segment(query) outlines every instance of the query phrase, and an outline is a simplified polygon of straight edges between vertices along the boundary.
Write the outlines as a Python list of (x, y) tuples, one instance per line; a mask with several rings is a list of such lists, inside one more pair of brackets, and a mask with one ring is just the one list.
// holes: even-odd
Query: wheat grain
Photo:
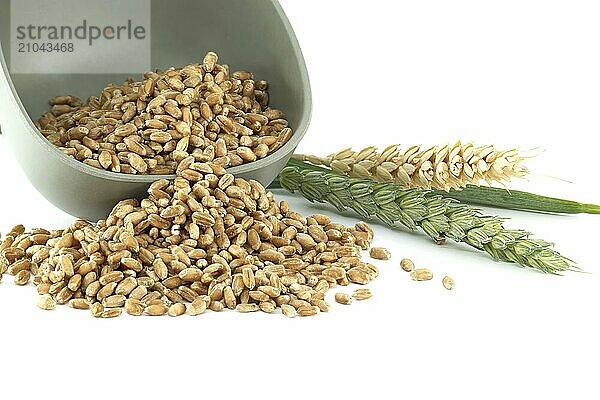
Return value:
[(435, 146), (425, 149), (415, 145), (404, 150), (398, 145), (392, 145), (380, 152), (376, 147), (372, 146), (359, 151), (345, 149), (326, 157), (320, 157), (309, 155), (294, 155), (295, 158), (318, 165), (324, 165), (339, 173), (362, 179), (371, 179), (381, 182), (393, 182), (405, 188), (438, 189), (446, 190), (463, 188), (468, 184), (475, 184), (507, 181), (511, 179), (524, 177), (528, 171), (522, 164), (525, 158), (517, 149), (498, 150), (492, 145), (478, 147), (470, 143), (464, 144), (459, 141), (455, 145)]
[(15, 285), (22, 286), (24, 286), (28, 284), (31, 278), (31, 274), (30, 271), (26, 270), (22, 270), (15, 276), (14, 281)]
[(147, 307), (146, 306), (145, 312), (147, 315), (152, 316), (161, 316), (167, 314), (168, 310), (168, 307), (164, 305), (162, 300), (160, 304), (152, 304)]
[(247, 303), (245, 304), (239, 304), (236, 308), (237, 311), (241, 313), (247, 313), (256, 312), (260, 310), (259, 306), (257, 304), (253, 303)]
[(101, 303), (97, 302), (95, 302), (90, 306), (91, 315), (96, 318), (101, 318), (104, 311), (104, 308)]
[(411, 279), (417, 281), (425, 281), (433, 279), (433, 272), (428, 269), (424, 268), (420, 268), (418, 269), (414, 269), (410, 274)]
[(305, 305), (301, 306), (296, 309), (298, 315), (302, 317), (306, 317), (313, 316), (317, 315), (320, 310), (317, 306)]
[(297, 311), (296, 310), (293, 306), (287, 304), (284, 304), (280, 305), (282, 312), (282, 314), (289, 318), (292, 318), (296, 316), (297, 315)]
[(177, 317), (182, 315), (185, 314), (186, 310), (186, 306), (184, 304), (180, 303), (176, 303), (172, 305), (171, 306), (168, 311), (168, 315), (172, 317)]
[(129, 80), (120, 85), (110, 84), (99, 95), (90, 97), (85, 103), (73, 96), (58, 96), (49, 101), (52, 108), (37, 121), (37, 127), (46, 138), (66, 154), (90, 166), (120, 173), (161, 175), (179, 173), (186, 177), (195, 172), (179, 170), (179, 163), (191, 155), (198, 161), (213, 162), (226, 167), (235, 166), (261, 159), (276, 151), (290, 139), (292, 132), (281, 111), (269, 107), (268, 84), (264, 81), (256, 82), (253, 75), (246, 71), (237, 71), (230, 74), (228, 67), (218, 64), (218, 56), (210, 51), (201, 64), (193, 64), (178, 68), (146, 73), (142, 82)]
[(371, 298), (372, 296), (370, 289), (365, 288), (363, 289), (357, 289), (352, 293), (352, 297), (357, 300), (365, 300)]
[(348, 305), (352, 303), (352, 297), (345, 293), (339, 292), (337, 293), (336, 293), (334, 297), (336, 302), (341, 304)]
[(101, 313), (100, 317), (105, 319), (110, 318), (114, 318), (118, 317), (123, 314), (122, 313), (123, 309), (121, 308), (107, 308)]
[(56, 303), (54, 299), (49, 295), (42, 295), (38, 300), (37, 304), (39, 308), (43, 309), (44, 310), (54, 310), (56, 307)]
[(192, 301), (189, 307), (189, 314), (193, 316), (196, 316), (202, 314), (206, 311), (207, 307), (207, 303), (205, 299), (199, 297)]
[(414, 264), (412, 260), (408, 259), (402, 259), (400, 263), (401, 268), (405, 271), (408, 272), (409, 272), (413, 271), (414, 267)]
[(261, 302), (259, 303), (259, 307), (261, 310), (262, 311), (266, 313), (273, 313), (275, 310), (275, 305), (273, 302), (267, 301), (269, 302)]
[(442, 280), (442, 283), (445, 289), (446, 288), (448, 290), (453, 290), (455, 286), (455, 283), (453, 279), (449, 276), (444, 276)]
[(278, 202), (258, 182), (235, 178), (217, 164), (196, 162), (192, 156), (182, 161), (183, 169), (197, 172), (192, 181), (181, 176), (172, 181), (160, 180), (150, 186), (147, 197), (141, 200), (123, 200), (116, 205), (106, 219), (94, 224), (78, 220), (64, 230), (53, 232), (18, 229), (0, 253), (3, 269), (17, 274), (21, 281), (32, 274), (39, 292), (59, 304), (69, 303), (73, 308), (88, 309), (97, 318), (119, 317), (123, 309), (131, 316), (183, 315), (189, 302), (189, 315), (199, 315), (207, 310), (220, 311), (226, 308), (243, 312), (261, 311), (273, 314), (279, 306), (285, 316), (307, 316), (329, 311), (330, 305), (324, 301), (326, 292), (338, 285), (367, 284), (378, 276), (378, 268), (361, 260), (361, 249), (370, 245), (373, 235), (371, 228), (362, 222), (350, 228), (336, 223), (324, 215), (304, 216), (291, 210), (286, 202)]
[(389, 260), (391, 257), (391, 253), (388, 249), (381, 247), (374, 247), (370, 249), (370, 253), (369, 253), (372, 258), (379, 260)]
[(88, 300), (83, 298), (79, 298), (77, 299), (72, 299), (69, 304), (72, 308), (82, 310), (89, 310), (91, 306)]

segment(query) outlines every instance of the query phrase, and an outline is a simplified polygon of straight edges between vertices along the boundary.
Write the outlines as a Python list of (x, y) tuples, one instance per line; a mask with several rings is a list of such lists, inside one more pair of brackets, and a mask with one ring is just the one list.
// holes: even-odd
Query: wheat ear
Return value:
[(402, 225), (412, 230), (421, 229), (434, 240), (440, 240), (446, 238), (465, 243), (473, 247), (486, 252), (496, 260), (514, 263), (550, 274), (560, 274), (565, 271), (579, 271), (572, 261), (554, 250), (552, 244), (543, 240), (531, 238), (529, 231), (504, 229), (504, 219), (496, 216), (484, 216), (479, 210), (456, 201), (416, 189), (405, 189), (394, 183), (379, 183), (369, 180), (351, 178), (334, 173), (328, 173), (295, 167), (286, 167), (279, 175), (279, 185), (291, 192), (298, 192), (310, 202), (331, 203), (341, 212), (351, 209), (367, 220), (377, 219), (391, 227)]
[(464, 144), (458, 142), (454, 145), (436, 146), (423, 150), (418, 146), (413, 146), (403, 151), (399, 145), (391, 145), (381, 152), (373, 145), (357, 152), (351, 149), (345, 149), (326, 157), (307, 155), (295, 155), (294, 158), (329, 167), (336, 172), (356, 178), (371, 179), (380, 182), (393, 182), (405, 188), (437, 189), (446, 190), (463, 188), (468, 184), (478, 185), (484, 182), (502, 182), (518, 177), (524, 177), (528, 171), (522, 164), (525, 158), (517, 149), (505, 150), (498, 150), (492, 145), (476, 147), (471, 143)]

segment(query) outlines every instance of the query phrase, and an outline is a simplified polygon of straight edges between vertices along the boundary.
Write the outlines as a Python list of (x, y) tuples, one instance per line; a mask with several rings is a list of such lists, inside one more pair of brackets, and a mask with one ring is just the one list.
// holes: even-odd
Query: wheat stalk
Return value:
[(458, 142), (454, 145), (436, 146), (423, 150), (418, 146), (413, 146), (403, 151), (399, 145), (391, 145), (380, 153), (374, 145), (357, 152), (349, 148), (342, 150), (324, 158), (310, 155), (294, 155), (295, 158), (315, 164), (330, 167), (333, 171), (356, 178), (371, 179), (380, 182), (393, 182), (405, 188), (438, 189), (446, 190), (463, 188), (468, 184), (475, 184), (507, 181), (512, 178), (525, 176), (528, 171), (522, 164), (525, 157), (516, 149), (502, 151), (497, 149), (492, 145), (477, 147), (470, 143), (464, 144)]
[(573, 262), (553, 249), (551, 243), (537, 239), (532, 239), (530, 233), (522, 230), (511, 230), (503, 227), (504, 219), (496, 216), (484, 216), (479, 210), (451, 199), (416, 189), (405, 190), (401, 186), (391, 183), (379, 183), (369, 180), (351, 178), (334, 173), (329, 173), (296, 167), (287, 167), (280, 173), (279, 184), (291, 193), (298, 192), (311, 202), (328, 203), (333, 205), (341, 212), (352, 209), (364, 218), (369, 220), (378, 219), (390, 227), (402, 225), (412, 230), (421, 229), (434, 240), (449, 238), (457, 242), (462, 242), (486, 252), (496, 260), (514, 263), (550, 274), (559, 274), (565, 271), (579, 271)]

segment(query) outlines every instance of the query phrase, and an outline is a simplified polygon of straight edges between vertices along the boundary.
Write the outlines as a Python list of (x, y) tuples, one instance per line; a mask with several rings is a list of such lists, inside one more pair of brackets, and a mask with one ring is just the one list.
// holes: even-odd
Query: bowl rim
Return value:
[[(227, 168), (227, 172), (236, 175), (249, 173), (276, 163), (294, 151), (306, 133), (312, 117), (312, 91), (306, 63), (296, 35), (286, 14), (278, 0), (265, 0), (272, 4), (283, 24), (290, 41), (294, 55), (297, 61), (300, 72), (300, 79), (304, 89), (302, 94), (304, 107), (300, 116), (299, 124), (293, 131), (293, 135), (285, 145), (262, 159), (234, 167)], [(31, 117), (25, 108), (15, 87), (4, 56), (3, 47), (0, 40), (0, 61), (2, 72), (8, 83), (8, 94), (18, 109), (17, 116), (23, 120), (28, 134), (32, 136), (37, 140), (50, 156), (54, 157), (67, 166), (85, 174), (109, 181), (114, 181), (128, 183), (151, 183), (158, 180), (165, 179), (172, 180), (176, 178), (176, 174), (163, 175), (141, 174), (128, 174), (103, 170), (88, 165), (65, 154), (49, 142), (36, 127)]]

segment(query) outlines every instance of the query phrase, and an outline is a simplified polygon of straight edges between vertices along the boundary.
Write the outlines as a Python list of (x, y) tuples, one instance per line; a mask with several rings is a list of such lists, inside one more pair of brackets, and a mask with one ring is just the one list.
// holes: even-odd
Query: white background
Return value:
[[(209, 313), (200, 317), (98, 320), (64, 306), (52, 313), (37, 309), (34, 287), (16, 288), (8, 275), (0, 285), (0, 316), (3, 344), (0, 354), (0, 398), (30, 397), (73, 398), (209, 397), (228, 398), (395, 398), (422, 399), (445, 398), (548, 398), (598, 399), (599, 342), (598, 216), (554, 216), (486, 209), (512, 218), (508, 226), (528, 229), (549, 240), (591, 274), (568, 274), (563, 277), (548, 276), (491, 261), (485, 256), (459, 246), (437, 247), (421, 236), (377, 226), (375, 244), (391, 248), (393, 261), (379, 264), (382, 276), (372, 284), (373, 299), (350, 306), (334, 305), (330, 313), (306, 319), (259, 314)], [(298, 34), (311, 75), (315, 104), (313, 121), (300, 150), (324, 155), (342, 145), (439, 144), (460, 139), (526, 149), (541, 147), (546, 151), (528, 164), (535, 174), (526, 182), (516, 182), (511, 187), (600, 204), (598, 169), (600, 89), (600, 10), (593, 1), (374, 1), (287, 1), (282, 2)], [(49, 204), (29, 185), (0, 136), (0, 231), (16, 224), (59, 228), (73, 220)], [(413, 283), (397, 264), (404, 256), (435, 271), (434, 281)], [(280, 195), (305, 214), (328, 208), (312, 207), (292, 197)], [(451, 274), (458, 285), (452, 293), (441, 288), (441, 276)], [(336, 222), (355, 223), (355, 218), (335, 217)]]

